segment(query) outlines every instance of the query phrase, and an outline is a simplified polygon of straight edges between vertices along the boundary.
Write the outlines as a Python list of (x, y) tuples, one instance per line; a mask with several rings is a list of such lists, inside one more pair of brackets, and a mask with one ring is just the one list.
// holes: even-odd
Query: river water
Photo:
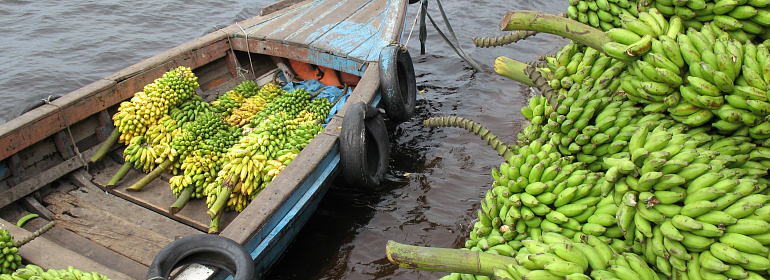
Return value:
[[(558, 14), (566, 10), (567, 1), (531, 0), (514, 1), (492, 0), (452, 1), (444, 0), (444, 9), (463, 49), (487, 71), (477, 73), (447, 45), (429, 22), (426, 54), (421, 54), (416, 27), (407, 45), (415, 64), (419, 92), (416, 113), (412, 120), (398, 125), (389, 124), (391, 147), (390, 169), (380, 191), (364, 192), (336, 183), (324, 198), (316, 212), (267, 279), (437, 279), (447, 274), (399, 268), (388, 261), (384, 253), (387, 240), (418, 246), (461, 248), (473, 223), (476, 209), (492, 181), (489, 171), (504, 160), (474, 134), (458, 128), (428, 128), (422, 125), (423, 120), (436, 116), (456, 115), (480, 122), (507, 143), (514, 142), (523, 120), (519, 110), (533, 92), (529, 87), (492, 73), (494, 58), (506, 56), (522, 61), (535, 61), (539, 55), (555, 53), (566, 43), (565, 39), (545, 34), (537, 35), (517, 44), (494, 48), (475, 48), (470, 37), (505, 35), (498, 28), (500, 19), (508, 10), (535, 10)], [(89, 1), (34, 1), (2, 0), (0, 4), (0, 108), (0, 123), (12, 118), (28, 103), (52, 95), (62, 95), (142, 60), (211, 31), (214, 26), (228, 25), (255, 15), (272, 0), (171, 1), (121, 1), (111, 0)], [(429, 11), (443, 32), (447, 31), (435, 1), (430, 1)], [(418, 6), (411, 4), (405, 29), (408, 33)]]

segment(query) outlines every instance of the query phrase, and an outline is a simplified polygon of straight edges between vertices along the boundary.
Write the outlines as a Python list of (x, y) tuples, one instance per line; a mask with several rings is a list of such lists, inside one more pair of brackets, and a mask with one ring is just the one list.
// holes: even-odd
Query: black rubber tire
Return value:
[(147, 279), (168, 279), (173, 270), (184, 265), (196, 263), (203, 265), (216, 267), (224, 270), (230, 273), (235, 280), (246, 280), (255, 279), (255, 264), (249, 253), (244, 247), (230, 239), (221, 236), (209, 234), (200, 234), (183, 237), (170, 243), (159, 252), (154, 259), (148, 270)]
[(351, 105), (345, 113), (340, 134), (341, 170), (343, 177), (348, 184), (354, 186), (359, 186), (363, 189), (370, 190), (377, 189), (383, 180), (389, 164), (389, 143), (387, 129), (382, 115), (377, 108), (359, 102)]
[(381, 51), (379, 61), (382, 98), (388, 118), (392, 121), (399, 123), (409, 120), (414, 114), (416, 103), (416, 97), (417, 91), (415, 73), (411, 57), (407, 50), (403, 50), (397, 46), (388, 46)]

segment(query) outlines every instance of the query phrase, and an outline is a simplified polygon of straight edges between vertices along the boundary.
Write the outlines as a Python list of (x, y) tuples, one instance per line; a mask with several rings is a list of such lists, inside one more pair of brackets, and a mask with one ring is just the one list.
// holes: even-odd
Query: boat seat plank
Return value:
[(362, 53), (368, 54), (370, 48), (365, 43), (369, 42), (372, 37), (379, 38), (376, 35), (380, 33), (380, 27), (385, 17), (384, 13), (389, 9), (388, 5), (389, 0), (372, 0), (338, 24), (331, 29), (325, 32), (320, 36), (313, 38), (310, 44), (311, 48), (321, 50), (326, 50), (342, 57), (347, 57), (365, 60), (368, 55), (352, 55), (353, 51), (363, 46), (366, 50)]
[[(18, 252), (25, 261), (38, 265), (46, 269), (66, 269), (68, 265), (72, 265), (82, 271), (95, 272), (105, 275), (115, 280), (122, 280), (137, 279), (96, 262), (83, 255), (76, 253), (53, 242), (45, 238), (38, 237), (25, 245)], [(6, 220), (0, 219), (0, 229), (9, 230), (12, 236), (27, 236), (32, 234), (31, 232), (15, 226), (16, 225)]]
[(290, 20), (284, 23), (281, 28), (271, 30), (271, 32), (265, 34), (264, 40), (280, 41), (286, 43), (292, 43), (298, 45), (306, 45), (309, 43), (300, 38), (290, 40), (289, 37), (305, 30), (316, 30), (323, 27), (318, 22), (325, 20), (326, 16), (334, 14), (345, 16), (350, 15), (346, 8), (353, 5), (347, 5), (351, 1), (361, 1), (359, 0), (352, 0), (332, 1), (328, 0), (319, 3), (311, 9), (307, 9), (303, 13), (299, 13)]
[(157, 233), (141, 227), (121, 217), (119, 213), (112, 214), (69, 194), (60, 192), (54, 192), (44, 198), (47, 208), (53, 212), (57, 226), (73, 232), (109, 249), (119, 252), (129, 258), (147, 266), (151, 264), (154, 258), (160, 250), (173, 240)]
[(311, 45), (315, 40), (326, 36), (326, 33), (340, 25), (351, 27), (346, 32), (356, 35), (360, 32), (367, 33), (371, 31), (366, 30), (365, 26), (350, 26), (346, 24), (348, 18), (356, 13), (362, 8), (370, 4), (373, 0), (350, 0), (337, 2), (335, 5), (325, 10), (320, 10), (306, 20), (305, 24), (291, 30), (278, 30), (266, 38), (276, 40), (284, 40), (287, 44), (306, 45)]
[[(204, 199), (191, 199), (180, 212), (173, 215), (169, 212), (169, 208), (176, 201), (176, 197), (171, 191), (167, 180), (162, 177), (170, 178), (171, 174), (166, 173), (159, 178), (157, 178), (139, 191), (128, 191), (125, 189), (142, 178), (146, 174), (134, 169), (128, 172), (124, 178), (118, 184), (115, 189), (109, 189), (105, 187), (113, 175), (120, 169), (121, 165), (110, 161), (105, 161), (105, 169), (94, 175), (93, 181), (99, 188), (144, 207), (199, 230), (208, 232), (208, 230), (211, 219), (207, 212), (208, 209)], [(237, 212), (229, 211), (231, 212), (225, 212), (220, 221), (220, 230), (224, 228), (237, 216)]]
[[(106, 193), (91, 182), (91, 176), (84, 171), (71, 175), (70, 180), (75, 180), (79, 181), (80, 188), (68, 193), (81, 200), (91, 204), (105, 211), (112, 213), (120, 213), (121, 217), (144, 228), (149, 228), (158, 233), (170, 239), (175, 239), (191, 235), (205, 233), (200, 230), (174, 220), (166, 216), (111, 194)], [(88, 177), (79, 179), (76, 177)]]
[(238, 35), (243, 37), (247, 36), (250, 38), (264, 39), (271, 38), (271, 34), (277, 30), (286, 29), (291, 29), (295, 30), (301, 25), (306, 24), (300, 20), (304, 20), (310, 19), (313, 17), (304, 17), (308, 14), (313, 15), (315, 10), (317, 12), (320, 6), (324, 6), (327, 10), (330, 4), (332, 6), (338, 1), (318, 0), (308, 1), (294, 5), (285, 13), (278, 14), (258, 24), (244, 29), (245, 33), (241, 31)]

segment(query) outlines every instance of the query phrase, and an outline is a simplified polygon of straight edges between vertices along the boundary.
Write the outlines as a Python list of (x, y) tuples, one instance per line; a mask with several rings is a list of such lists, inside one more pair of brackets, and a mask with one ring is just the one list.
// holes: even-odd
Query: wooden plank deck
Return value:
[[(105, 191), (154, 211), (158, 213), (207, 233), (211, 219), (207, 213), (207, 207), (204, 199), (191, 199), (180, 212), (172, 215), (169, 211), (170, 206), (176, 201), (176, 196), (170, 191), (168, 180), (172, 175), (167, 173), (156, 179), (151, 182), (140, 191), (127, 191), (126, 188), (142, 178), (146, 174), (134, 169), (131, 170), (118, 184), (115, 189), (108, 189), (106, 186), (113, 175), (120, 169), (121, 165), (113, 161), (105, 160), (105, 169), (94, 175), (93, 182)], [(224, 213), (220, 221), (220, 230), (227, 227), (230, 222), (235, 219), (238, 213), (233, 211), (229, 211)]]
[(279, 15), (270, 14), (255, 21), (241, 31), (235, 31), (234, 37), (272, 42), (309, 49), (308, 56), (301, 59), (307, 62), (340, 70), (356, 69), (345, 63), (353, 61), (359, 64), (359, 70), (352, 73), (361, 75), (363, 66), (366, 62), (378, 60), (380, 48), (390, 44), (399, 42), (406, 6), (398, 5), (394, 0), (308, 0), (289, 6), (289, 12)]

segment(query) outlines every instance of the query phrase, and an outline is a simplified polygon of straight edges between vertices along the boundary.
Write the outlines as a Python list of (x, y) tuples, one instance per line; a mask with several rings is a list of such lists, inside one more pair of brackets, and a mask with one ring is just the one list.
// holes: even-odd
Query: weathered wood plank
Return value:
[[(320, 50), (324, 50), (345, 57), (358, 46), (380, 32), (379, 27), (383, 13), (386, 9), (386, 0), (368, 0), (357, 3), (357, 10), (353, 10), (346, 14), (344, 19), (338, 19), (341, 21), (318, 32), (306, 31), (302, 34), (308, 37), (306, 41), (311, 48)], [(332, 14), (329, 18), (336, 19)], [(323, 20), (328, 21), (325, 17)]]
[[(23, 259), (31, 263), (37, 264), (46, 269), (66, 269), (68, 265), (76, 264), (76, 266), (79, 270), (91, 272), (97, 272), (116, 280), (121, 279), (129, 280), (133, 278), (98, 263), (82, 255), (65, 248), (45, 238), (37, 238), (24, 246), (19, 252)], [(4, 229), (9, 230), (12, 236), (27, 236), (32, 233), (17, 227), (12, 223), (6, 220), (0, 219), (0, 229)]]
[(311, 44), (315, 39), (334, 27), (359, 9), (362, 4), (369, 0), (346, 0), (344, 1), (326, 1), (310, 10), (305, 14), (294, 19), (294, 24), (287, 26), (282, 29), (276, 30), (267, 35), (265, 39), (269, 40), (282, 41), (288, 44), (302, 45), (306, 46)]
[(264, 16), (272, 13), (276, 11), (290, 7), (292, 5), (302, 2), (302, 0), (284, 0), (272, 4), (265, 7), (260, 10), (260, 16)]
[(146, 228), (141, 227), (117, 215), (103, 210), (72, 195), (59, 192), (54, 192), (44, 198), (44, 202), (48, 204), (47, 208), (53, 212), (57, 226), (73, 232), (107, 248), (120, 253), (144, 265), (149, 266), (154, 258), (160, 250), (173, 240)]
[[(84, 164), (81, 158), (76, 156), (68, 159), (55, 167), (51, 168), (39, 173), (35, 176), (1, 193), (0, 194), (0, 208), (1, 208), (39, 189), (72, 171), (84, 166)], [(100, 145), (99, 145), (81, 153), (86, 160), (96, 153)]]
[[(211, 220), (207, 213), (207, 207), (204, 199), (191, 199), (180, 212), (173, 215), (169, 212), (169, 207), (176, 201), (176, 197), (170, 190), (169, 183), (165, 180), (161, 178), (155, 179), (140, 191), (127, 191), (126, 188), (142, 178), (146, 174), (134, 169), (128, 172), (115, 188), (110, 190), (105, 187), (111, 178), (121, 166), (113, 161), (106, 161), (104, 170), (95, 175), (93, 181), (100, 189), (107, 191), (117, 196), (130, 201), (148, 209), (199, 230), (207, 232)], [(220, 222), (220, 228), (225, 228), (234, 218), (238, 214), (235, 212), (226, 212)]]
[(164, 236), (170, 239), (175, 239), (190, 235), (204, 233), (203, 231), (171, 219), (166, 216), (111, 194), (106, 193), (92, 182), (93, 177), (88, 173), (82, 170), (78, 170), (70, 174), (69, 179), (76, 185), (81, 187), (77, 190), (68, 193), (107, 212), (114, 213), (120, 213), (121, 217), (141, 227), (151, 229), (155, 232)]
[(297, 19), (303, 15), (307, 14), (318, 6), (333, 1), (321, 0), (315, 0), (313, 1), (306, 1), (290, 7), (285, 10), (285, 12), (271, 14), (264, 18), (263, 21), (252, 26), (244, 27), (244, 32), (237, 34), (240, 36), (247, 36), (251, 39), (259, 39), (263, 40), (268, 37), (277, 30), (284, 28), (294, 29), (297, 27), (289, 27), (294, 24), (304, 24), (301, 22), (297, 22)]

